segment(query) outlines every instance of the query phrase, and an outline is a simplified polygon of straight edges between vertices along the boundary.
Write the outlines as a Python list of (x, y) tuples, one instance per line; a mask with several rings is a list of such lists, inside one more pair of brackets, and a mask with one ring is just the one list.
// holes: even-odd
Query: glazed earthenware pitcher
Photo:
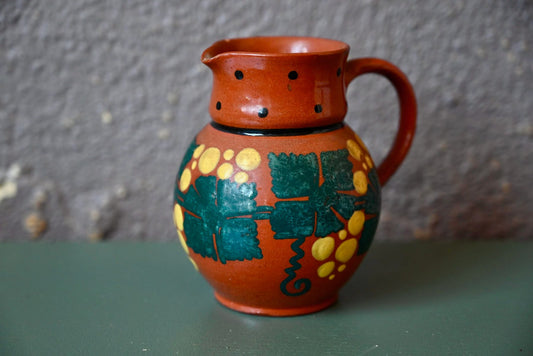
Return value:
[[(342, 42), (319, 38), (297, 37), (258, 37), (218, 41), (203, 52), (202, 60), (213, 72), (213, 87), (209, 111), (212, 120), (192, 140), (177, 174), (174, 198), (174, 220), (180, 240), (193, 265), (213, 287), (218, 301), (228, 307), (245, 313), (281, 316), (310, 313), (326, 308), (336, 301), (339, 290), (356, 270), (370, 247), (380, 216), (380, 190), (402, 162), (412, 142), (416, 120), (416, 101), (412, 87), (404, 74), (395, 66), (381, 59), (367, 58), (347, 60), (349, 46)], [(384, 76), (391, 82), (398, 95), (400, 111), (399, 130), (388, 154), (380, 165), (376, 166), (363, 142), (343, 121), (347, 108), (345, 94), (348, 84), (355, 78), (366, 73), (374, 73)]]

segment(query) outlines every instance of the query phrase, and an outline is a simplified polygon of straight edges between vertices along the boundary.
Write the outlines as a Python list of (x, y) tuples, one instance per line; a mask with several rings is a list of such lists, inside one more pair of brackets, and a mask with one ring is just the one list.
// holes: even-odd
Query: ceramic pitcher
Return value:
[[(339, 290), (356, 270), (371, 245), (380, 217), (380, 190), (403, 161), (412, 142), (416, 123), (416, 103), (414, 91), (405, 75), (391, 63), (375, 58), (348, 59), (349, 46), (341, 41), (304, 37), (257, 37), (223, 40), (215, 43), (203, 52), (202, 60), (213, 72), (213, 86), (209, 112), (212, 120), (195, 137), (186, 152), (176, 178), (173, 215), (180, 241), (191, 262), (213, 287), (216, 299), (225, 306), (245, 313), (281, 316), (311, 313), (328, 307), (336, 301)], [(345, 94), (348, 85), (355, 78), (366, 73), (375, 73), (388, 78), (398, 94), (400, 113), (398, 132), (390, 150), (383, 162), (376, 166), (362, 140), (343, 122), (347, 109)]]

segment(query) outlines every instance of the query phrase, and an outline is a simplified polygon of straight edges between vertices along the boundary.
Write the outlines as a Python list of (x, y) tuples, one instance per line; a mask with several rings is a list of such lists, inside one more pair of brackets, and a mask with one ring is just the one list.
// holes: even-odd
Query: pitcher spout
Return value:
[(203, 51), (201, 58), (202, 63), (206, 65), (211, 68), (217, 63), (220, 62), (221, 58), (226, 53), (230, 52), (229, 48), (229, 44), (230, 40), (223, 40), (216, 42), (211, 46)]

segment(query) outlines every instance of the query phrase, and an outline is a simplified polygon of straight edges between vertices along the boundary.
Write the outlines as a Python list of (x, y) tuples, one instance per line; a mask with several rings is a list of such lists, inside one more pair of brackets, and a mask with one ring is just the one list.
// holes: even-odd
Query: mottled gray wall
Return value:
[[(209, 121), (207, 110), (212, 75), (199, 61), (201, 51), (219, 38), (287, 34), (329, 37), (347, 42), (351, 47), (351, 57), (376, 56), (394, 62), (411, 78), (419, 99), (419, 127), (413, 148), (405, 163), (384, 190), (382, 219), (377, 239), (532, 238), (533, 124), (533, 1), (445, 1), (439, 0), (389, 1), (252, 1), (146, 0), (131, 1), (49, 0), (45, 1), (0, 1), (0, 240), (45, 240), (110, 238), (114, 240), (137, 239), (164, 240), (176, 238), (171, 219), (172, 190), (177, 166), (193, 135)], [(396, 129), (397, 107), (394, 91), (382, 77), (364, 76), (350, 86), (348, 123), (363, 137), (377, 161), (383, 157)]]

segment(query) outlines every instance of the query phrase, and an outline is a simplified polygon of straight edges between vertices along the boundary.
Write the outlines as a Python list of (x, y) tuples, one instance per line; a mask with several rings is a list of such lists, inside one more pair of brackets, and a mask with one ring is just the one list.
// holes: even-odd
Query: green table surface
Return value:
[(210, 287), (192, 267), (178, 243), (0, 243), (0, 355), (272, 355), (533, 355), (533, 242), (489, 242), (449, 242), (375, 243), (359, 270), (341, 292), (339, 302), (328, 310), (305, 316), (278, 318), (246, 315), (226, 309), (215, 301)]

